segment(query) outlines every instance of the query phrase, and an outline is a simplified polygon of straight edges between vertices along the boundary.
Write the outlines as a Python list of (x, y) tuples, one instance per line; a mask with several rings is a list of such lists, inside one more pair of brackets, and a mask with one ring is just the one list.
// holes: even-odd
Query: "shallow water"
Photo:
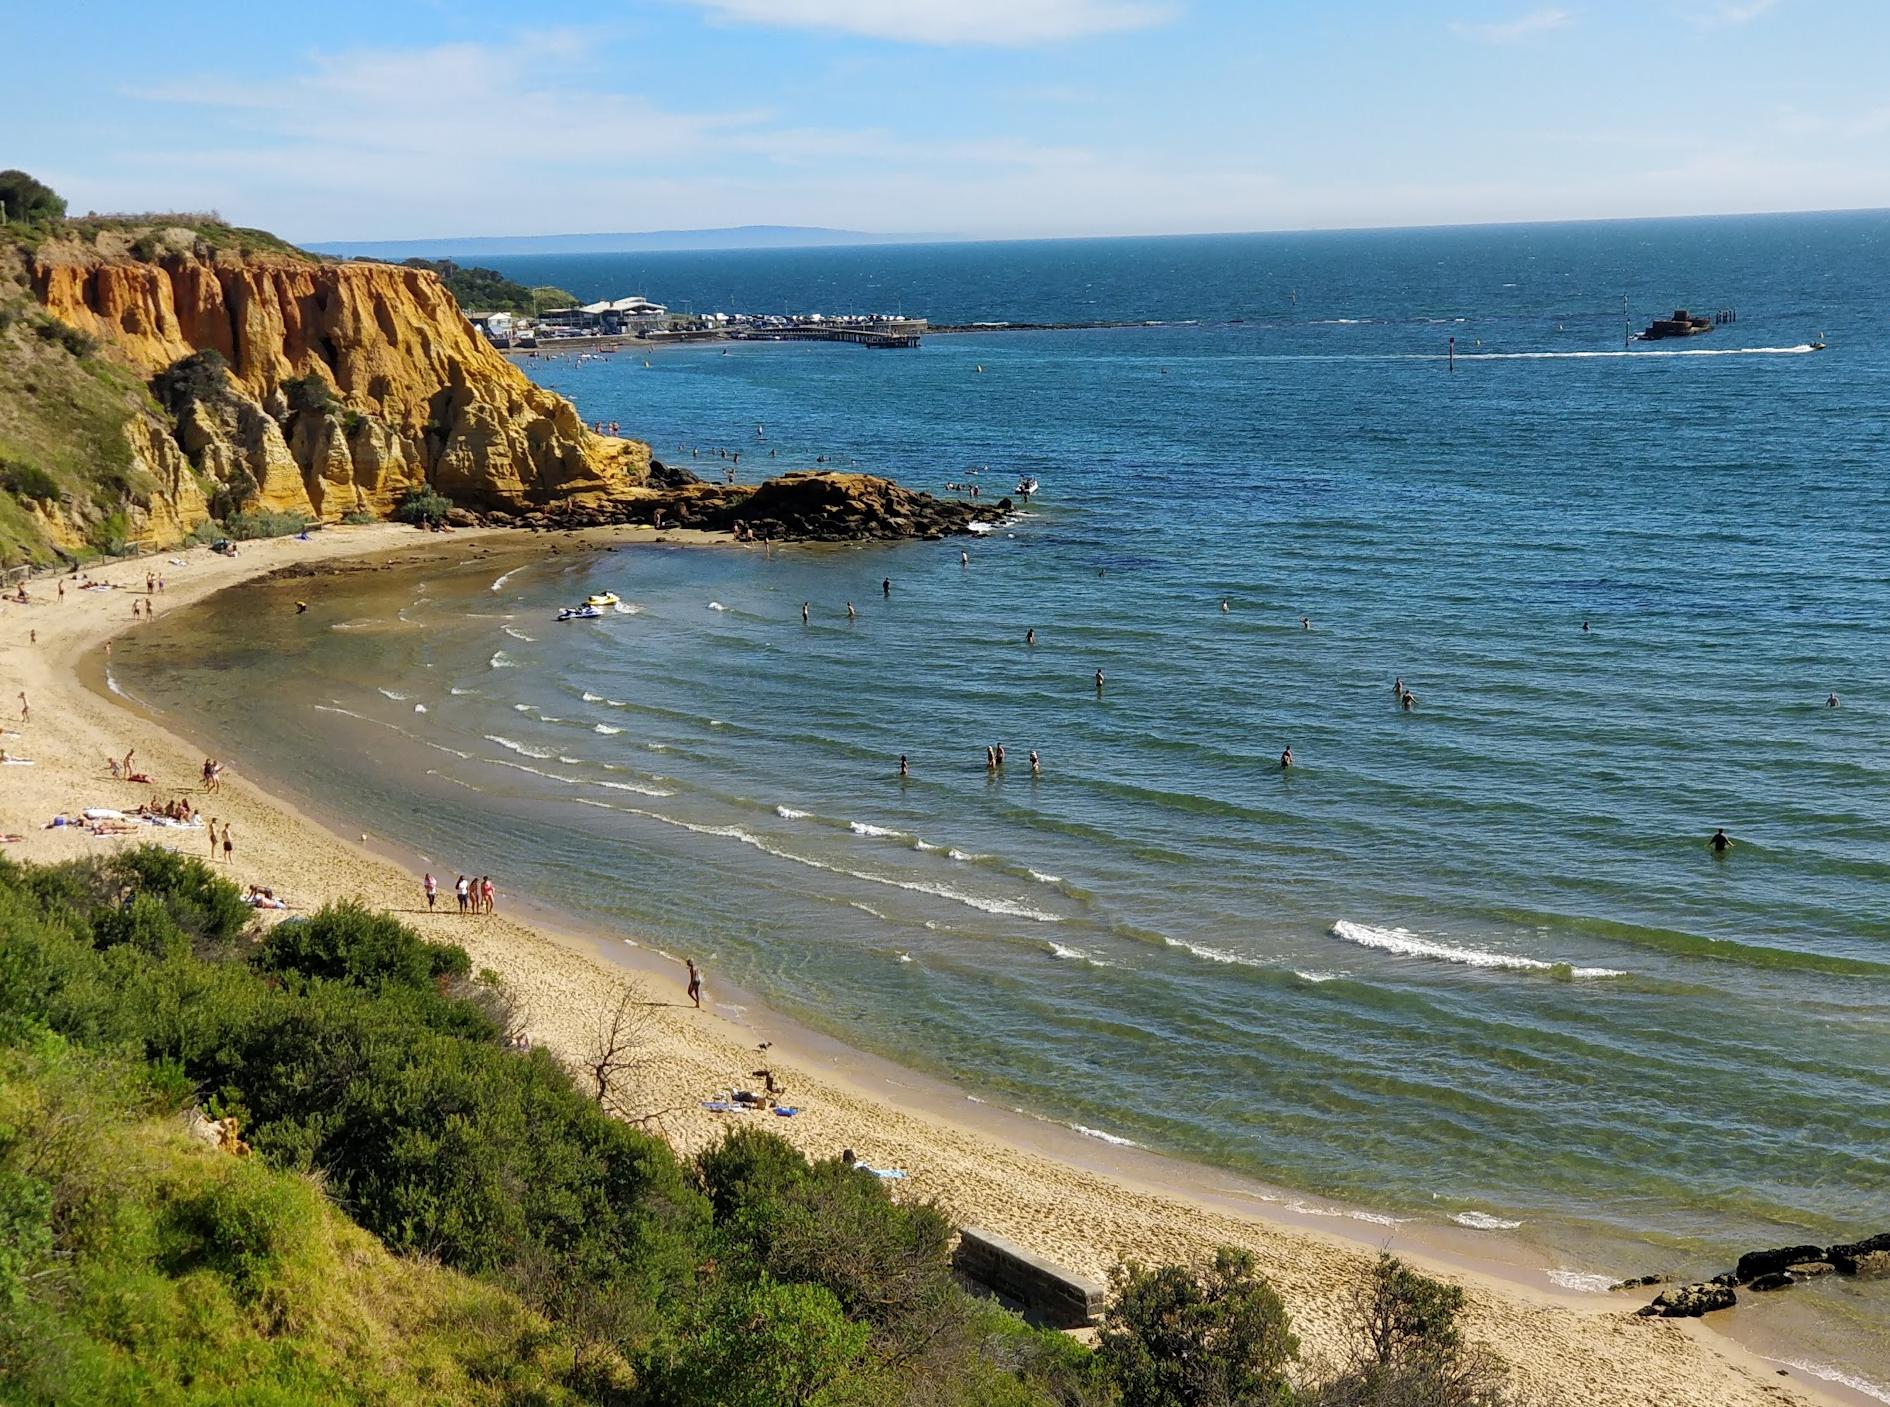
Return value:
[[(303, 585), (249, 588), (161, 622), (114, 657), (123, 685), (228, 737), (232, 756), (427, 853), (709, 965), (805, 1019), (1059, 1121), (1387, 1209), (1539, 1238), (1548, 1267), (1709, 1270), (1754, 1243), (1859, 1234), (1890, 1226), (1890, 803), (1885, 300), (1890, 219), (1880, 215), (1387, 235), (738, 256), (642, 290), (680, 306), (690, 278), (723, 279), (738, 306), (888, 306), (952, 317), (1194, 317), (1199, 325), (932, 338), (912, 354), (790, 344), (535, 363), (533, 375), (707, 474), (738, 448), (743, 478), (831, 458), (937, 490), (983, 464), (988, 498), (1030, 473), (1044, 482), (1027, 515), (976, 541), (861, 549), (650, 549), (438, 572), (425, 582), (368, 575), (325, 581), (308, 617), (286, 607)], [(1618, 355), (1623, 287), (1644, 317), (1680, 302), (1738, 306), (1741, 320), (1698, 341)], [(1890, 1323), (1890, 1297), (1844, 1289), (1841, 1347)], [(609, 589), (627, 606), (598, 622), (555, 624), (555, 607)], [(1722, 824), (1738, 843), (1719, 859), (1703, 843)]]

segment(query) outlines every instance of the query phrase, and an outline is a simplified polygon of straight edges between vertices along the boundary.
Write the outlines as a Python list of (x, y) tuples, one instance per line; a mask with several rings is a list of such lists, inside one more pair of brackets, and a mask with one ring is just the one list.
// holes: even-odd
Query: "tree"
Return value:
[(1420, 1275), (1389, 1254), (1381, 1253), (1368, 1279), (1356, 1291), (1355, 1303), (1361, 1352), (1354, 1366), (1306, 1397), (1306, 1407), (1495, 1407), (1504, 1400), (1502, 1366), (1486, 1349), (1465, 1344), (1458, 1323), (1464, 1300), (1463, 1289)]
[(50, 188), (20, 169), (0, 170), (0, 211), (6, 222), (27, 223), (49, 223), (63, 218), (66, 212), (66, 201)]
[(652, 1004), (646, 990), (633, 983), (625, 983), (600, 1008), (595, 1019), (592, 1038), (579, 1065), (595, 1102), (610, 1113), (639, 1124), (658, 1117), (656, 1113), (639, 1109), (638, 1102), (624, 1084), (624, 1079), (652, 1058)]
[(1288, 1315), (1275, 1292), (1257, 1272), (1251, 1253), (1230, 1247), (1220, 1247), (1210, 1268), (1198, 1274), (1178, 1265), (1149, 1269), (1135, 1263), (1117, 1266), (1111, 1277), (1114, 1296), (1097, 1347), (1121, 1390), (1123, 1407), (1263, 1407), (1292, 1401), (1284, 1370), (1299, 1353)]

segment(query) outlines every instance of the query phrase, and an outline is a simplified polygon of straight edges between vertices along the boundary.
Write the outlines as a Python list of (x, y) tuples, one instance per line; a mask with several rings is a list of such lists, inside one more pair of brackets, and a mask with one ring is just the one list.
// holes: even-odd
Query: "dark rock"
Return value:
[(1759, 1276), (1781, 1271), (1795, 1262), (1819, 1260), (1825, 1258), (1823, 1249), (1817, 1246), (1799, 1245), (1769, 1250), (1749, 1252), (1741, 1256), (1733, 1272), (1739, 1283), (1746, 1283)]
[(1748, 1288), (1757, 1292), (1766, 1292), (1786, 1288), (1805, 1278), (1789, 1270), (1781, 1270), (1757, 1276), (1749, 1284)]
[(471, 511), (461, 507), (456, 506), (448, 510), (445, 520), (448, 525), (457, 528), (466, 528), (479, 526), (480, 521), (477, 515)]
[(1890, 1278), (1890, 1250), (1866, 1251), (1852, 1258), (1847, 1262), (1851, 1268), (1847, 1273), (1862, 1278)]
[(1667, 1277), (1654, 1274), (1649, 1274), (1644, 1276), (1627, 1278), (1616, 1283), (1610, 1287), (1611, 1291), (1616, 1291), (1640, 1288), (1665, 1283)]
[(1854, 1267), (1860, 1257), (1875, 1252), (1890, 1251), (1890, 1231), (1870, 1237), (1858, 1242), (1833, 1245), (1819, 1255), (1802, 1258), (1809, 1260), (1823, 1259), (1832, 1263), (1841, 1274), (1858, 1274)]
[(1708, 1283), (1728, 1287), (1735, 1287), (1740, 1283), (1740, 1279), (1735, 1272), (1724, 1272), (1711, 1278)]
[(667, 464), (662, 461), (653, 459), (651, 463), (648, 480), (652, 487), (668, 489), (680, 489), (703, 483), (702, 479), (687, 468)]
[(1644, 1317), (1699, 1317), (1709, 1312), (1731, 1307), (1738, 1301), (1732, 1287), (1703, 1282), (1676, 1287), (1663, 1292), (1637, 1313)]
[(1830, 1261), (1818, 1260), (1809, 1262), (1800, 1262), (1787, 1267), (1788, 1271), (1807, 1279), (1834, 1273), (1835, 1267)]

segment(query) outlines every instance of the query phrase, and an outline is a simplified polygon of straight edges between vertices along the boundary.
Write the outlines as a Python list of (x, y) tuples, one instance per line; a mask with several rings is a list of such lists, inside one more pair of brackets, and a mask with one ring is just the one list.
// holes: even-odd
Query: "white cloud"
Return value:
[(910, 43), (949, 45), (1030, 46), (1153, 27), (1171, 18), (1175, 7), (1164, 0), (688, 0), (722, 21), (835, 32)]
[(1478, 23), (1455, 21), (1450, 26), (1451, 31), (1461, 37), (1491, 44), (1515, 44), (1545, 33), (1570, 27), (1574, 20), (1567, 11), (1551, 7), (1536, 10), (1510, 20)]
[(1694, 25), (1704, 28), (1741, 27), (1753, 22), (1777, 7), (1781, 0), (1722, 0), (1722, 2), (1689, 16)]

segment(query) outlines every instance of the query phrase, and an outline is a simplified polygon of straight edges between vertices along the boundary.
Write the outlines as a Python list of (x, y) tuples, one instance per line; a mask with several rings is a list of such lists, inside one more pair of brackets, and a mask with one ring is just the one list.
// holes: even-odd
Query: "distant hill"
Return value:
[(812, 227), (757, 225), (714, 229), (578, 234), (450, 237), (414, 240), (314, 242), (303, 247), (325, 254), (398, 260), (413, 256), (463, 258), (491, 256), (666, 251), (759, 249), (900, 243), (939, 236), (900, 235)]

